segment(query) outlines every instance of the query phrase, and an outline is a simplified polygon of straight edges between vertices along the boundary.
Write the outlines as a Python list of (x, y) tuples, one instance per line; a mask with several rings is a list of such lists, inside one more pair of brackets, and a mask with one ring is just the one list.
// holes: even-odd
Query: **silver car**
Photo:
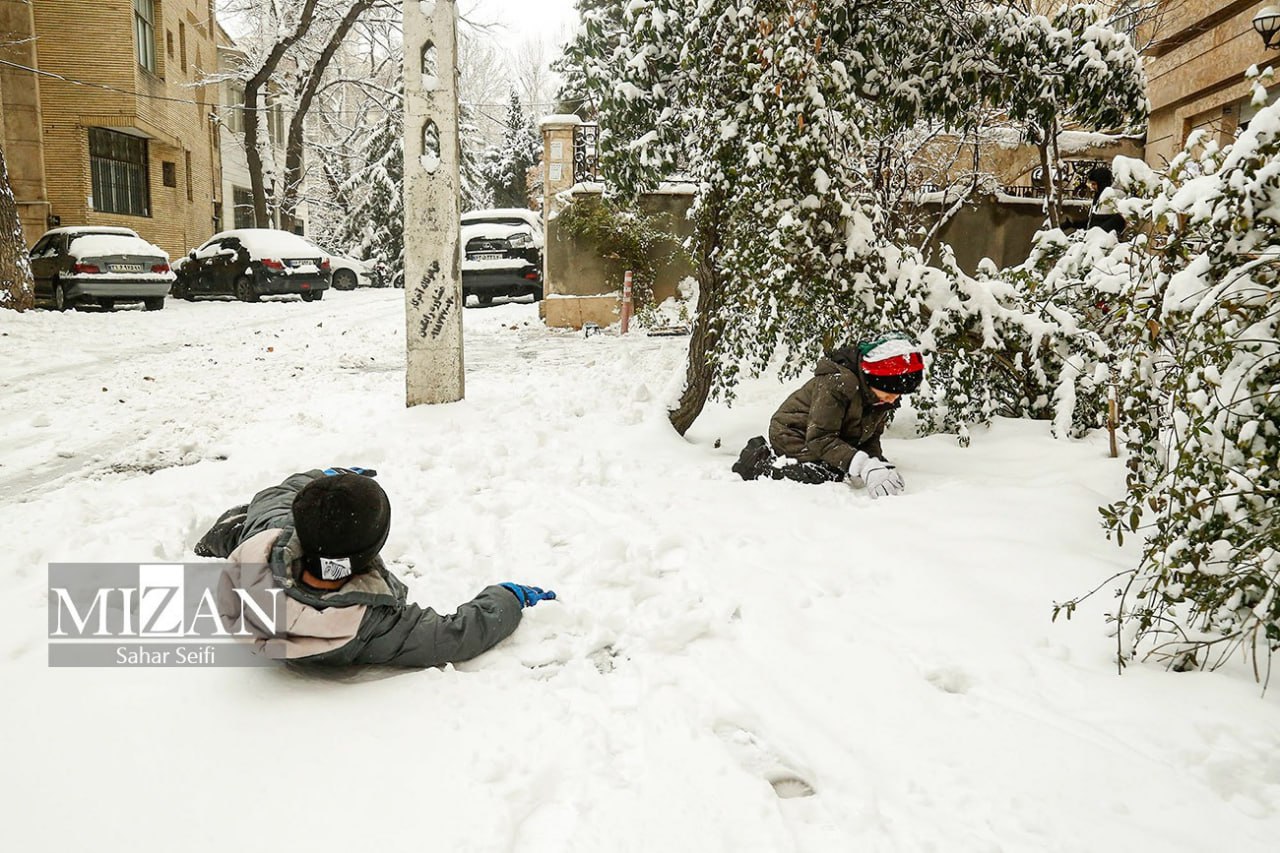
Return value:
[(142, 239), (135, 231), (126, 228), (85, 226), (54, 229), (44, 234), (30, 251), (30, 260), (35, 283), (35, 296), (60, 311), (79, 305), (96, 305), (110, 310), (119, 302), (142, 302), (148, 311), (162, 309), (175, 276), (170, 267), (167, 252)]

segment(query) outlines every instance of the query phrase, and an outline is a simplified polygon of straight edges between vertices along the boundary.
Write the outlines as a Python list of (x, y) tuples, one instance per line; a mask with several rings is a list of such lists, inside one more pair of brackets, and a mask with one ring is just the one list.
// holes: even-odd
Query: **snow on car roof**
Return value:
[(65, 226), (46, 231), (44, 236), (52, 235), (73, 234), (111, 234), (138, 237), (137, 232), (130, 228), (111, 226)]
[(243, 245), (251, 251), (262, 256), (283, 255), (296, 255), (300, 253), (305, 257), (314, 257), (317, 252), (324, 252), (303, 238), (290, 232), (275, 229), (250, 228), (230, 230), (216, 234), (206, 242), (234, 237), (239, 239)]
[(129, 255), (168, 259), (168, 253), (125, 229), (125, 233), (112, 232), (106, 233), (91, 231), (73, 234), (67, 251), (69, 255), (80, 259), (112, 256)]
[(501, 208), (499, 209), (488, 209), (472, 211), (462, 214), (461, 218), (462, 222), (472, 222), (488, 220), (507, 219), (517, 218), (535, 225), (541, 226), (541, 214), (537, 211), (521, 208)]

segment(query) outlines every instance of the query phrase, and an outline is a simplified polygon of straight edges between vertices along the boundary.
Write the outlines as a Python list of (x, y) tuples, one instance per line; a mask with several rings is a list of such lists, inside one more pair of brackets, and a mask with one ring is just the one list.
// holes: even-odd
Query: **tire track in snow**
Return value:
[[(197, 391), (207, 384), (207, 372), (223, 366), (211, 363), (213, 354), (226, 353), (216, 343), (228, 334), (225, 310), (193, 329), (200, 337), (175, 346), (167, 341), (174, 335), (191, 333), (191, 327), (173, 328), (203, 306), (192, 306), (184, 310), (146, 314), (149, 343), (113, 350), (111, 344), (121, 339), (119, 330), (109, 329), (105, 338), (89, 336), (101, 333), (101, 326), (80, 330), (100, 356), (43, 370), (29, 370), (4, 379), (6, 397), (13, 413), (0, 419), (0, 430), (7, 438), (9, 465), (0, 464), (0, 500), (22, 502), (71, 482), (109, 473), (148, 472), (179, 464), (192, 464), (203, 458), (182, 454), (176, 461), (163, 456), (165, 437), (140, 433), (137, 425), (155, 422), (154, 409), (173, 404), (174, 398), (149, 385), (146, 377), (162, 377), (166, 386)], [(311, 334), (319, 322), (327, 339), (361, 327), (390, 308), (399, 308), (399, 301), (381, 300), (345, 304), (341, 302), (310, 303), (305, 314), (299, 311), (232, 325), (243, 351), (260, 347), (256, 335), (273, 328), (280, 337)], [(237, 425), (233, 416), (224, 421), (213, 413), (235, 407), (234, 392), (209, 399), (187, 399), (187, 412), (175, 411), (165, 423), (174, 425), (174, 435), (194, 422), (204, 427), (203, 445), (216, 444), (223, 432)], [(154, 461), (130, 459), (129, 455), (150, 444), (159, 444), (160, 458)], [(269, 383), (276, 365), (262, 364), (263, 370), (255, 371), (252, 355), (243, 366)], [(71, 430), (50, 428), (55, 420), (73, 412), (78, 422)], [(127, 418), (105, 401), (123, 399), (129, 408)], [(92, 443), (66, 443), (69, 435), (92, 435)], [(24, 463), (16, 451), (43, 458), (33, 464)], [(336, 361), (322, 365), (337, 372), (341, 367)], [(121, 316), (102, 319), (131, 319), (132, 312), (121, 312)], [(238, 366), (232, 375), (238, 380), (244, 376)], [(17, 460), (18, 470), (4, 471)]]

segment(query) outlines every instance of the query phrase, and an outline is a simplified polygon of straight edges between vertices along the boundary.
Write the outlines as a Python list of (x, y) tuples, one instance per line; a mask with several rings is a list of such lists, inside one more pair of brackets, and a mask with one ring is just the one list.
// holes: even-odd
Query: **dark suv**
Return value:
[(490, 304), (496, 296), (510, 297), (532, 295), (535, 301), (543, 298), (542, 265), (543, 234), (540, 214), (526, 209), (512, 208), (474, 211), (461, 215), (461, 237), (464, 253), (461, 269), (464, 300), (473, 293), (482, 305)]
[(242, 301), (255, 302), (263, 295), (298, 294), (306, 301), (320, 300), (331, 281), (329, 258), (321, 250), (301, 237), (288, 232), (272, 229), (238, 229), (217, 234), (178, 264), (174, 295), (190, 301), (200, 296), (233, 295)]

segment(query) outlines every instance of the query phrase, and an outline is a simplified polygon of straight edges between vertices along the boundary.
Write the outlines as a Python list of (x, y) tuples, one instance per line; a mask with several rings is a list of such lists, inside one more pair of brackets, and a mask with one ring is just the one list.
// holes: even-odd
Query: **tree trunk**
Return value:
[(260, 67), (246, 82), (244, 101), (244, 145), (254, 203), (255, 220), (257, 227), (270, 227), (270, 217), (268, 212), (262, 154), (259, 144), (259, 96), (290, 48), (308, 32), (314, 21), (318, 0), (305, 0), (299, 14), (298, 23), (294, 32), (282, 38), (273, 46)]
[(715, 261), (720, 245), (719, 217), (720, 213), (719, 198), (711, 197), (698, 215), (697, 237), (698, 243), (698, 258), (697, 277), (699, 284), (697, 311), (689, 346), (686, 373), (686, 385), (676, 408), (669, 411), (669, 420), (679, 435), (683, 436), (701, 413), (709, 396), (715, 373), (710, 357), (720, 333), (721, 315), (724, 298), (724, 285)]
[(308, 72), (297, 98), (295, 109), (289, 125), (286, 145), (283, 193), (280, 208), (280, 229), (293, 232), (296, 224), (296, 213), (304, 175), (304, 122), (320, 86), (328, 65), (348, 33), (362, 14), (373, 6), (374, 0), (357, 0), (348, 9), (331, 34), (329, 40)]
[(1056, 118), (1051, 118), (1034, 129), (1040, 134), (1038, 146), (1042, 168), (1044, 173), (1043, 181), (1045, 194), (1045, 210), (1050, 228), (1059, 228), (1061, 221), (1061, 203), (1056, 181), (1058, 160), (1057, 135), (1057, 125)]
[(16, 203), (10, 184), (2, 145), (0, 145), (0, 308), (23, 311), (34, 306), (34, 292), (30, 266)]
[(258, 140), (258, 128), (259, 120), (257, 104), (259, 87), (255, 85), (246, 85), (246, 104), (244, 117), (245, 145), (246, 161), (250, 179), (256, 227), (266, 228), (271, 226), (267, 205), (262, 156)]

